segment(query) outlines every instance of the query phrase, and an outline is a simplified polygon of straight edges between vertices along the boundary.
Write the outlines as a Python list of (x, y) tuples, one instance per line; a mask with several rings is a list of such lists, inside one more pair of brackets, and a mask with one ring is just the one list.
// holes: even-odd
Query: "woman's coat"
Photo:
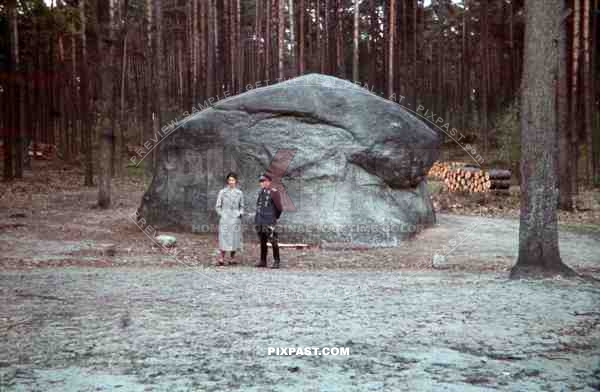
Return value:
[(241, 224), (244, 207), (243, 192), (237, 188), (232, 188), (226, 187), (219, 191), (215, 209), (220, 217), (219, 222), (219, 249), (225, 251), (242, 250), (242, 229)]

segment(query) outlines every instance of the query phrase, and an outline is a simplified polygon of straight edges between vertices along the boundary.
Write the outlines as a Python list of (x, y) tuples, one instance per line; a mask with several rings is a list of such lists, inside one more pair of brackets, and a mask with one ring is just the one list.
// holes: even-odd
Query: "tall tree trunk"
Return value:
[(488, 114), (489, 76), (489, 72), (488, 64), (489, 60), (488, 51), (489, 42), (488, 35), (488, 0), (482, 0), (480, 7), (481, 14), (480, 18), (481, 24), (480, 56), (481, 62), (481, 87), (480, 91), (481, 99), (481, 134), (483, 141), (483, 151), (485, 155), (488, 150)]
[(318, 68), (320, 73), (322, 74), (324, 73), (323, 46), (321, 22), (321, 0), (316, 0), (316, 27), (317, 31), (316, 36), (317, 45), (318, 59)]
[(325, 33), (322, 61), (322, 73), (328, 74), (331, 72), (330, 63), (330, 39), (329, 16), (329, 0), (325, 0), (324, 7), (324, 35)]
[[(305, 5), (305, 0), (299, 0), (298, 21), (299, 34), (298, 43), (298, 74), (303, 75), (305, 71), (305, 62), (304, 58), (305, 44), (305, 12), (306, 14)], [(311, 21), (308, 22), (311, 23)]]
[[(567, 66), (568, 62), (567, 43), (567, 19), (563, 17), (559, 26), (559, 44), (557, 94), (557, 120), (559, 144), (559, 208), (566, 211), (572, 210), (573, 206), (572, 192), (570, 148), (569, 104), (568, 99), (568, 73)], [(567, 15), (566, 4), (562, 3), (566, 6), (562, 11), (563, 15)]]
[(376, 82), (376, 72), (377, 52), (376, 41), (378, 25), (377, 20), (377, 13), (376, 9), (375, 0), (369, 0), (369, 39), (367, 44), (368, 46), (367, 50), (368, 56), (369, 65), (368, 70), (368, 80), (369, 88), (374, 87)]
[[(15, 106), (16, 104), (14, 133), (16, 137), (14, 146), (15, 150), (14, 167), (14, 174), (16, 178), (23, 178), (23, 168), (25, 155), (25, 110), (24, 93), (25, 89), (24, 85), (24, 79), (21, 75), (21, 67), (19, 41), (18, 22), (18, 17), (15, 11), (15, 16), (10, 18), (12, 19), (11, 28), (11, 55), (13, 62), (16, 89), (15, 94)], [(13, 12), (17, 9), (14, 7)]]
[(98, 203), (99, 207), (104, 208), (109, 208), (111, 203), (111, 164), (113, 160), (112, 153), (113, 150), (112, 145), (114, 137), (114, 124), (115, 106), (113, 101), (114, 97), (114, 84), (115, 80), (113, 54), (114, 50), (113, 15), (112, 0), (107, 0), (103, 1), (98, 1), (97, 13), (100, 30), (98, 47), (99, 51), (97, 59), (101, 60), (98, 75), (99, 101), (96, 106), (99, 108), (98, 120), (98, 127), (100, 131), (100, 167), (99, 180)]
[(266, 22), (265, 31), (266, 29), (265, 38), (265, 74), (264, 78), (266, 82), (271, 79), (272, 73), (272, 61), (271, 63), (272, 49), (271, 37), (272, 31), (271, 27), (272, 21), (272, 14), (271, 16), (272, 8), (272, 1), (278, 1), (276, 0), (266, 0), (266, 8), (267, 14), (265, 24)]
[(342, 0), (338, 0), (335, 2), (336, 28), (336, 32), (335, 36), (336, 44), (336, 75), (341, 78), (345, 79), (346, 78), (344, 47), (343, 34), (344, 36), (343, 27), (343, 8)]
[(289, 69), (294, 71), (298, 68), (296, 62), (297, 60), (295, 55), (297, 48), (294, 18), (295, 18), (295, 14), (294, 1), (292, 0), (288, 0), (289, 25), (290, 33), (290, 64)]
[(214, 2), (216, 0), (207, 0), (207, 20), (206, 30), (207, 34), (206, 57), (206, 73), (205, 77), (206, 81), (206, 98), (214, 96), (217, 90), (216, 86), (215, 69), (216, 34), (215, 25), (216, 12)]
[(359, 8), (360, 0), (354, 0), (354, 23), (353, 46), (353, 80), (357, 83), (359, 80), (359, 19), (360, 15)]
[(199, 51), (201, 35), (200, 31), (198, 18), (199, 14), (198, 5), (198, 0), (188, 0), (192, 3), (190, 4), (191, 12), (191, 37), (187, 38), (190, 43), (191, 74), (190, 99), (190, 103), (192, 107), (194, 106), (198, 97), (199, 85), (199, 77), (198, 79), (200, 65), (199, 64)]
[(467, 106), (465, 101), (469, 91), (466, 88), (466, 71), (467, 67), (465, 66), (467, 54), (467, 17), (468, 9), (467, 0), (463, 0), (462, 26), (461, 41), (461, 54), (459, 64), (459, 97), (460, 117), (460, 125), (464, 130), (466, 126), (466, 115), (467, 117), (466, 108)]
[(80, 119), (82, 127), (82, 136), (85, 156), (84, 159), (85, 164), (84, 186), (93, 186), (93, 143), (95, 132), (95, 128), (91, 117), (89, 105), (89, 92), (90, 82), (88, 68), (87, 41), (86, 32), (87, 21), (86, 14), (86, 0), (80, 0), (79, 5), (80, 27), (81, 25), (80, 38), (81, 53), (80, 70), (80, 100), (81, 104)]
[(206, 97), (207, 93), (206, 89), (207, 89), (210, 82), (206, 80), (207, 72), (207, 59), (208, 55), (207, 50), (207, 41), (208, 37), (207, 22), (207, 1), (199, 1), (200, 16), (199, 21), (200, 40), (199, 41), (200, 45), (198, 49), (199, 51), (199, 59), (200, 63), (199, 76), (200, 83), (197, 94), (194, 97), (194, 105), (195, 107), (197, 102), (201, 102)]
[(599, 0), (594, 0), (594, 5), (592, 15), (592, 38), (591, 42), (592, 52), (592, 57), (591, 74), (592, 78), (591, 83), (592, 95), (592, 112), (595, 112), (595, 118), (592, 119), (592, 126), (594, 131), (592, 143), (593, 169), (593, 184), (596, 186), (600, 185), (600, 119), (599, 108), (595, 101), (597, 98), (598, 88), (598, 75), (596, 74), (597, 66), (598, 47), (599, 43), (598, 38), (598, 18), (600, 17)]
[(582, 85), (584, 92), (584, 100), (583, 104), (584, 116), (584, 131), (586, 143), (586, 162), (585, 160), (586, 181), (587, 185), (592, 183), (593, 169), (593, 152), (592, 154), (593, 138), (592, 124), (593, 118), (593, 102), (594, 98), (592, 94), (592, 85), (594, 81), (592, 76), (591, 63), (590, 27), (590, 0), (583, 0), (583, 62), (583, 81)]
[(396, 25), (396, 0), (390, 0), (388, 20), (388, 45), (387, 68), (387, 96), (389, 97), (393, 94), (394, 88), (394, 45)]
[[(153, 112), (155, 113), (154, 132), (157, 135), (163, 125), (164, 113), (166, 102), (166, 78), (165, 65), (163, 60), (166, 56), (163, 47), (163, 21), (162, 0), (153, 0), (152, 8), (153, 14), (154, 31), (153, 42), (154, 81), (156, 90), (153, 95)], [(154, 168), (157, 160), (157, 148), (152, 149), (152, 168)]]
[(5, 130), (4, 139), (4, 179), (8, 181), (14, 178), (14, 170), (15, 146), (14, 135), (18, 135), (17, 130), (19, 127), (18, 121), (20, 116), (14, 114), (18, 109), (18, 90), (17, 86), (18, 74), (18, 17), (16, 5), (16, 0), (9, 0), (7, 4), (9, 23), (9, 39), (10, 51), (8, 87), (8, 99), (9, 108), (7, 113), (8, 125)]
[(278, 79), (281, 80), (284, 78), (284, 30), (285, 26), (284, 11), (284, 7), (285, 5), (284, 0), (278, 0), (278, 17), (277, 15), (278, 26), (277, 30), (278, 34)]
[(558, 194), (556, 190), (558, 162), (555, 83), (558, 71), (559, 42), (560, 34), (561, 0), (525, 0), (525, 15), (526, 21), (525, 32), (524, 69), (522, 81), (521, 104), (521, 203), (518, 259), (510, 274), (511, 278), (546, 276), (558, 274), (573, 275), (574, 271), (562, 263), (559, 251), (556, 208)]
[(413, 55), (412, 78), (412, 83), (413, 87), (412, 91), (413, 95), (412, 99), (413, 103), (413, 108), (417, 108), (417, 68), (418, 64), (417, 53), (417, 49), (418, 31), (417, 27), (418, 25), (417, 21), (418, 11), (418, 0), (414, 0), (413, 5), (413, 44)]
[[(128, 44), (127, 11), (124, 14), (125, 22), (123, 23), (122, 40), (121, 67), (120, 79), (119, 100), (118, 131), (116, 135), (114, 146), (114, 150), (113, 171), (114, 175), (118, 177), (122, 175), (122, 169), (121, 160), (124, 149), (125, 139), (125, 132), (127, 128), (127, 119), (125, 114), (126, 106), (125, 98), (126, 94), (126, 88), (128, 61)], [(127, 1), (124, 2), (126, 7)]]
[(571, 175), (570, 173), (572, 198), (578, 194), (578, 162), (579, 156), (578, 139), (580, 122), (578, 114), (580, 99), (579, 101), (578, 86), (579, 80), (578, 76), (579, 72), (580, 38), (580, 24), (581, 20), (580, 9), (580, 0), (574, 0), (573, 17), (572, 54), (572, 62), (571, 75), (572, 79), (571, 84), (570, 107), (570, 118), (569, 122), (571, 127), (570, 137), (571, 137), (570, 155), (571, 165)]

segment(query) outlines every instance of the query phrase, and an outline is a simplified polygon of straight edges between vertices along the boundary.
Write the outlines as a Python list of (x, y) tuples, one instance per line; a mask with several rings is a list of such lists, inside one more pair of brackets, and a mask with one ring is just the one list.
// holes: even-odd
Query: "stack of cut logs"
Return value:
[(56, 145), (51, 144), (39, 143), (32, 143), (28, 146), (28, 155), (36, 159), (41, 159), (50, 160), (55, 156), (57, 149)]
[(471, 166), (456, 162), (436, 162), (430, 170), (428, 175), (434, 179), (443, 180), (449, 191), (454, 192), (465, 192), (476, 193), (494, 191), (507, 194), (510, 186), (511, 173), (509, 170), (495, 169), (484, 171), (477, 167)]
[[(35, 159), (44, 159), (49, 160), (53, 158), (56, 153), (56, 146), (51, 144), (37, 143), (31, 142), (27, 147), (27, 155)], [(3, 144), (0, 144), (0, 160), (4, 160), (5, 149)]]

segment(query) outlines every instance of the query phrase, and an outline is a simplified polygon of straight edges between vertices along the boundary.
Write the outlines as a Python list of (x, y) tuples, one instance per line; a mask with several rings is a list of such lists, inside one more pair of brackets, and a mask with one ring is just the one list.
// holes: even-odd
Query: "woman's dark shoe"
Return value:
[(272, 266), (270, 267), (273, 269), (279, 269), (280, 267), (280, 262), (279, 260), (275, 260)]
[(255, 264), (255, 267), (260, 268), (266, 268), (267, 266), (267, 265), (266, 261), (260, 261), (259, 263)]

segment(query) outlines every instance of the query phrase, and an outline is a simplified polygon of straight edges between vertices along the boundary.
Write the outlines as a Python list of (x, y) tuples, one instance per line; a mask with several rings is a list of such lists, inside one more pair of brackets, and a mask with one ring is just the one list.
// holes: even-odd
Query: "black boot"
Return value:
[(271, 268), (275, 269), (279, 269), (280, 267), (280, 260), (275, 260), (272, 265)]

